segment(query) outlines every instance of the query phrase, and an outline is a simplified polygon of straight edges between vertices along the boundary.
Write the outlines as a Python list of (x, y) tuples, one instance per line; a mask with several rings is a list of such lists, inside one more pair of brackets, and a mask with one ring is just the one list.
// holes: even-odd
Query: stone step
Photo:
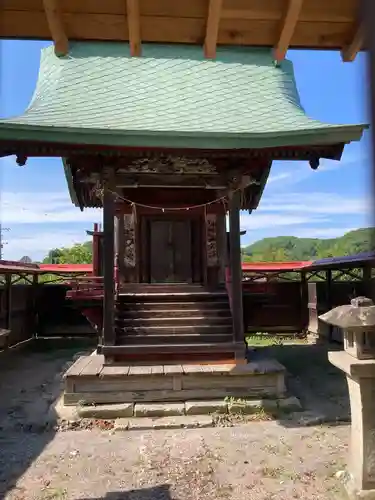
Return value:
[(157, 335), (175, 335), (175, 336), (191, 334), (232, 334), (232, 323), (228, 324), (224, 324), (212, 325), (208, 324), (202, 325), (185, 325), (151, 326), (147, 326), (143, 324), (139, 326), (135, 326), (134, 324), (125, 325), (116, 327), (116, 334), (121, 334), (128, 335), (126, 334)]
[(292, 397), (273, 399), (252, 399), (234, 400), (229, 402), (224, 399), (196, 400), (183, 402), (135, 403), (103, 404), (85, 406), (77, 405), (77, 413), (80, 418), (105, 419), (115, 420), (114, 425), (115, 430), (127, 430), (132, 428), (143, 429), (197, 427), (201, 424), (208, 426), (214, 424), (215, 418), (218, 414), (241, 415), (243, 420), (246, 415), (252, 415), (268, 413), (272, 417), (282, 414), (303, 411), (299, 399)]
[(228, 317), (201, 316), (195, 315), (197, 316), (183, 317), (178, 317), (174, 316), (170, 317), (153, 317), (155, 316), (131, 318), (117, 317), (115, 320), (116, 325), (124, 327), (128, 327), (132, 328), (136, 327), (167, 327), (171, 328), (180, 327), (193, 327), (197, 326), (201, 327), (220, 326), (232, 326), (232, 318), (227, 316)]
[(225, 308), (196, 308), (194, 303), (191, 308), (181, 308), (177, 304), (175, 309), (171, 307), (168, 310), (163, 303), (163, 308), (137, 308), (127, 309), (123, 308), (115, 311), (118, 318), (126, 318), (133, 319), (153, 317), (151, 318), (179, 318), (204, 317), (205, 319), (212, 318), (231, 318), (231, 313), (229, 307)]
[(194, 345), (200, 343), (227, 343), (233, 341), (233, 336), (231, 333), (227, 334), (194, 334), (183, 334), (174, 335), (176, 334), (154, 335), (140, 335), (124, 334), (116, 335), (116, 341), (118, 345), (165, 345), (178, 343), (181, 344), (192, 344)]

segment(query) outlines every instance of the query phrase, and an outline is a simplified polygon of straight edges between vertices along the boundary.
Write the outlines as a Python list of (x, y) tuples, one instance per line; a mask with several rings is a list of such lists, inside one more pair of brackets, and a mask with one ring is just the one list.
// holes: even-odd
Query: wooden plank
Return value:
[(104, 365), (99, 375), (101, 379), (102, 378), (123, 378), (128, 376), (129, 371), (130, 367), (129, 366), (121, 365)]
[(64, 404), (69, 405), (74, 405), (83, 400), (87, 404), (100, 404), (111, 403), (134, 402), (151, 402), (182, 401), (206, 399), (208, 400), (224, 398), (228, 396), (248, 398), (253, 397), (277, 396), (277, 389), (273, 386), (268, 387), (261, 387), (254, 389), (245, 387), (232, 389), (231, 388), (197, 389), (183, 390), (179, 391), (169, 390), (131, 391), (101, 392), (86, 392), (64, 393)]
[(344, 62), (353, 62), (356, 57), (358, 53), (362, 48), (364, 43), (364, 30), (362, 25), (356, 27), (354, 34), (349, 44), (344, 47), (341, 52), (341, 57)]
[(64, 378), (76, 376), (79, 376), (84, 368), (91, 360), (91, 356), (80, 356), (74, 363), (65, 373), (63, 377)]
[[(247, 1), (249, 0), (224, 0), (222, 12), (222, 19), (241, 19), (250, 21), (257, 20), (267, 20), (280, 21), (285, 14), (285, 0), (255, 0)], [(354, 21), (355, 15), (357, 0), (329, 0), (329, 2), (321, 0), (304, 0), (300, 15), (300, 20), (304, 22), (327, 22), (329, 23), (342, 22), (350, 23)]]
[(219, 375), (226, 374), (232, 370), (236, 365), (233, 363), (229, 363), (227, 364), (214, 364), (210, 366), (212, 371), (212, 374), (217, 374)]
[(164, 365), (164, 374), (167, 375), (174, 375), (183, 374), (183, 370), (182, 365), (178, 364), (179, 365)]
[(104, 363), (104, 356), (102, 355), (94, 355), (89, 357), (91, 358), (87, 365), (85, 365), (80, 374), (80, 376), (91, 377), (95, 377), (99, 375), (103, 367)]
[[(125, 41), (129, 39), (127, 25), (124, 26), (124, 16), (108, 14), (68, 14), (63, 15), (64, 24), (68, 38), (72, 40), (112, 40)], [(196, 18), (146, 17), (142, 19), (142, 41), (147, 42), (200, 44), (205, 36), (205, 20)], [(280, 21), (274, 20), (257, 20), (250, 22), (245, 19), (221, 19), (218, 40), (218, 44), (233, 45), (274, 46), (275, 35), (278, 31)], [(321, 48), (342, 49), (347, 39), (347, 34), (352, 24), (345, 22), (330, 23), (326, 22), (300, 22), (297, 25), (290, 47), (317, 49)], [(26, 38), (51, 39), (44, 13), (38, 12), (12, 11), (6, 10), (1, 12), (0, 21), (0, 38)]]
[(164, 366), (162, 365), (158, 365), (160, 366), (154, 365), (156, 366), (151, 366), (151, 374), (154, 375), (163, 375), (164, 373)]
[(274, 49), (274, 56), (277, 61), (284, 59), (287, 51), (290, 44), (297, 25), (298, 19), (299, 18), (303, 2), (303, 0), (289, 0), (286, 14), (282, 24), (282, 27), (279, 39)]
[(128, 27), (130, 46), (130, 51), (132, 56), (141, 56), (141, 34), (140, 13), (139, 0), (127, 0), (127, 15)]
[(184, 364), (182, 365), (183, 373), (187, 375), (192, 374), (200, 373), (204, 370), (202, 370), (202, 366), (199, 364), (191, 364), (193, 365), (188, 364)]
[[(224, 0), (221, 18), (255, 20), (273, 20), (280, 21), (285, 10), (285, 0), (250, 0)], [(341, 22), (354, 23), (358, 0), (329, 0), (329, 2), (322, 0), (305, 0), (300, 17), (301, 21), (324, 22)], [(141, 16), (149, 16), (179, 18), (197, 18), (206, 19), (208, 0), (190, 0), (186, 2), (177, 2), (173, 0), (141, 0), (140, 5)], [(124, 0), (79, 0), (63, 0), (62, 8), (65, 13), (73, 13), (108, 14), (124, 16)], [(1, 5), (4, 10), (12, 11), (43, 12), (43, 0), (2, 0)]]
[(117, 377), (112, 379), (99, 377), (95, 379), (80, 377), (75, 379), (76, 385), (76, 392), (116, 392), (124, 390), (131, 391), (141, 391), (141, 392), (153, 390), (172, 390), (173, 386), (173, 376), (156, 375), (144, 376), (141, 375), (133, 376), (124, 376), (123, 378)]
[(55, 54), (58, 56), (64, 56), (68, 54), (69, 48), (69, 42), (66, 33), (62, 17), (61, 5), (59, 0), (43, 0), (44, 9), (52, 39), (54, 40)]
[(212, 374), (213, 370), (212, 371), (212, 366), (209, 364), (201, 364), (200, 367), (201, 367), (201, 371), (204, 373), (208, 374)]
[(207, 19), (206, 33), (204, 49), (206, 58), (210, 58), (212, 59), (216, 57), (216, 48), (218, 37), (219, 28), (221, 12), (223, 0), (209, 0), (209, 9)]
[(243, 376), (239, 375), (235, 376), (224, 375), (220, 377), (216, 376), (207, 377), (197, 374), (192, 374), (189, 376), (182, 378), (182, 389), (211, 389), (224, 387), (228, 390), (232, 388), (243, 388), (250, 389), (267, 387), (276, 384), (277, 374), (253, 375)]
[(151, 375), (152, 373), (152, 371), (151, 366), (144, 365), (144, 366), (139, 365), (137, 366), (130, 366), (129, 375), (130, 376), (147, 375)]
[(124, 355), (130, 354), (134, 355), (139, 354), (139, 355), (154, 354), (179, 354), (182, 356), (187, 356), (194, 353), (202, 354), (225, 353), (233, 352), (236, 347), (234, 343), (222, 343), (214, 344), (182, 344), (158, 345), (117, 345), (112, 346), (100, 345), (97, 347), (99, 352), (109, 356)]

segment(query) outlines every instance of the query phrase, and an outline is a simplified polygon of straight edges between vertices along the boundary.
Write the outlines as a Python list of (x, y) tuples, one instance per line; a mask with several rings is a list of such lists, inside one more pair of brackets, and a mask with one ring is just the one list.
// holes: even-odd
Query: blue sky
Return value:
[[(246, 244), (265, 237), (284, 235), (327, 238), (339, 236), (352, 229), (371, 225), (370, 214), (370, 145), (368, 131), (361, 142), (347, 146), (341, 162), (323, 161), (318, 171), (311, 170), (307, 162), (274, 162), (269, 180), (259, 207), (252, 215), (242, 214), (241, 226), (248, 231), (241, 244)], [(4, 248), (4, 259), (20, 259), (24, 254), (40, 260), (52, 247), (67, 246), (86, 240), (85, 230), (92, 227), (93, 223), (101, 221), (102, 213), (98, 210), (87, 210), (82, 213), (70, 201), (61, 163), (58, 159), (30, 159), (25, 167), (17, 167), (13, 157), (0, 159), (1, 223), (10, 230), (4, 234), (7, 242)], [(287, 56), (294, 64), (297, 83), (303, 105), (307, 113), (314, 118), (333, 123), (360, 123), (367, 122), (365, 76), (365, 57), (362, 53), (354, 63), (342, 63), (339, 53), (323, 52), (290, 51)], [(30, 41), (0, 41), (1, 72), (0, 77), (0, 118), (8, 117), (22, 113), (31, 99), (36, 83), (39, 66), (40, 50), (49, 43)]]

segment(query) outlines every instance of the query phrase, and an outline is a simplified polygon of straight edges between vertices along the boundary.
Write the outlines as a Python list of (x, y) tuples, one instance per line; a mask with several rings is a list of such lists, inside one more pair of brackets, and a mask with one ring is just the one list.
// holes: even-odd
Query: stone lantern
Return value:
[(337, 307), (318, 317), (323, 321), (343, 329), (344, 335), (344, 351), (328, 352), (329, 360), (335, 366), (345, 372), (348, 385), (351, 410), (351, 458), (348, 473), (346, 477), (346, 488), (351, 498), (375, 500), (375, 306), (372, 300), (364, 297), (357, 297), (351, 301), (351, 304)]

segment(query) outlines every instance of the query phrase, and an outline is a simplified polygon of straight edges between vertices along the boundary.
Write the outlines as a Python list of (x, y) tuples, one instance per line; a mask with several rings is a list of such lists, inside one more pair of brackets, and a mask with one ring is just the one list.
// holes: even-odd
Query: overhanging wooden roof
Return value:
[(74, 0), (2, 0), (0, 6), (0, 38), (53, 39), (57, 53), (67, 54), (70, 40), (130, 41), (132, 55), (141, 55), (143, 42), (201, 44), (206, 57), (215, 58), (217, 44), (274, 47), (275, 60), (283, 59), (288, 48), (319, 49), (330, 49), (341, 50), (344, 61), (352, 61), (359, 50), (363, 49), (363, 36), (358, 9), (360, 0)]

